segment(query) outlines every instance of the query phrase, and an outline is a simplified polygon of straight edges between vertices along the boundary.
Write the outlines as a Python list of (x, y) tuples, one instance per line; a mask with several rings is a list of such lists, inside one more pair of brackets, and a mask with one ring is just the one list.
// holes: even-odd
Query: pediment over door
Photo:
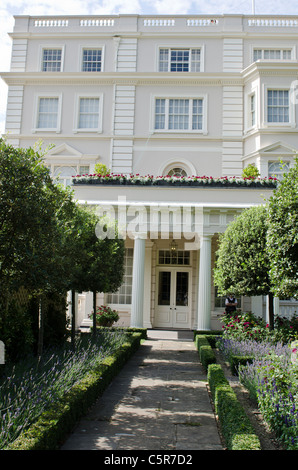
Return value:
[(64, 162), (68, 161), (70, 162), (79, 160), (83, 158), (83, 154), (70, 145), (63, 143), (63, 144), (53, 147), (46, 155), (46, 159), (51, 161), (55, 160), (64, 161)]

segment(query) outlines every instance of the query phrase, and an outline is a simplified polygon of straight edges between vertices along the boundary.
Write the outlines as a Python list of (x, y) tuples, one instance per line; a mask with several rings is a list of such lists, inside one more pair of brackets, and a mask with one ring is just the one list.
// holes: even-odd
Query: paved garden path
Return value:
[(61, 448), (61, 450), (158, 450), (162, 451), (197, 450), (223, 450), (207, 388), (207, 376), (198, 359), (198, 355), (193, 342), (193, 333), (156, 330), (148, 330), (148, 337), (84, 418), (80, 422)]

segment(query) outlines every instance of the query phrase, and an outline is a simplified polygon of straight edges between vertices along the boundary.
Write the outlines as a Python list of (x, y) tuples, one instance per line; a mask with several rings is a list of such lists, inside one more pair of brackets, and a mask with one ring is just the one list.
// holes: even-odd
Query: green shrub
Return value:
[(208, 368), (208, 372), (207, 377), (215, 407), (215, 411), (218, 416), (223, 437), (225, 441), (228, 450), (261, 450), (259, 438), (255, 435), (254, 430), (242, 406), (238, 401), (236, 395), (228, 382), (220, 365), (216, 364), (211, 364)]
[(207, 372), (208, 366), (208, 365), (216, 362), (216, 358), (213, 350), (206, 336), (204, 335), (197, 334), (195, 337), (195, 344), (198, 351), (200, 361)]
[(216, 363), (216, 358), (214, 352), (211, 347), (210, 345), (202, 345), (200, 348), (200, 360), (205, 370), (207, 371), (210, 364)]
[(229, 362), (232, 374), (234, 375), (238, 375), (239, 367), (241, 366), (245, 366), (248, 364), (253, 362), (254, 358), (253, 356), (242, 356), (230, 355)]

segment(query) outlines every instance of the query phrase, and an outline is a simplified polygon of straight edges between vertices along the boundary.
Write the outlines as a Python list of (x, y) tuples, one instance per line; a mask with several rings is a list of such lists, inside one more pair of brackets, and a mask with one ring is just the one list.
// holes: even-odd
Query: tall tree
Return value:
[(214, 274), (214, 281), (222, 295), (232, 292), (238, 295), (245, 295), (249, 296), (262, 295), (269, 295), (269, 322), (270, 328), (274, 328), (273, 301), (273, 297), (269, 273), (270, 263), (266, 245), (268, 225), (268, 214), (266, 206), (254, 206), (244, 211), (230, 223), (226, 230), (220, 237), (216, 263)]
[(274, 292), (277, 297), (284, 298), (293, 298), (298, 299), (298, 159), (296, 158), (294, 167), (290, 169), (288, 173), (285, 173), (277, 188), (274, 192), (268, 203), (268, 209), (270, 221), (268, 229), (268, 250), (270, 262), (270, 276)]

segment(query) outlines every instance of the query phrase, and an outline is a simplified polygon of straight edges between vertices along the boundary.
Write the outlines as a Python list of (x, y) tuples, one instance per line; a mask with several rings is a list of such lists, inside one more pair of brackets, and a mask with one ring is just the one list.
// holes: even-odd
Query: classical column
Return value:
[(212, 235), (202, 235), (200, 241), (200, 250), (199, 273), (198, 299), (197, 326), (198, 330), (211, 330), (211, 243)]
[(143, 317), (143, 328), (152, 328), (152, 324), (150, 319), (151, 311), (151, 298), (152, 278), (151, 280), (152, 272), (151, 274), (152, 266), (152, 250), (154, 243), (150, 240), (146, 240), (145, 249), (145, 261), (144, 284), (144, 294)]
[(143, 315), (144, 293), (144, 282), (145, 260), (145, 250), (146, 236), (142, 235), (136, 235), (134, 242), (133, 269), (132, 294), (131, 317), (130, 326), (132, 327), (143, 328)]

